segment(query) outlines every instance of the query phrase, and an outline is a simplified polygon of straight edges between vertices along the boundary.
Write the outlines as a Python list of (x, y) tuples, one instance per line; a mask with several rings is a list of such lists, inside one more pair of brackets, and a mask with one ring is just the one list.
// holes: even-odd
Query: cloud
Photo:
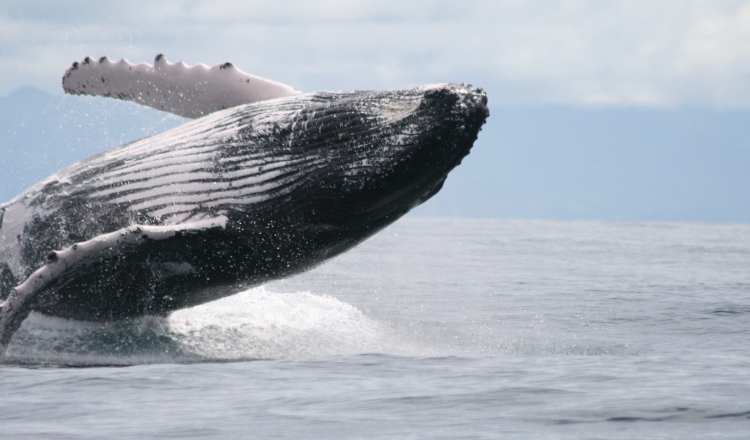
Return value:
[(25, 84), (59, 93), (60, 74), (73, 61), (88, 55), (146, 61), (162, 51), (171, 60), (181, 59), (190, 64), (231, 61), (244, 70), (287, 83), (303, 90), (362, 88), (391, 88), (446, 81), (469, 81), (494, 89), (494, 102), (525, 104), (750, 107), (750, 20), (750, 1), (698, 1), (604, 2), (592, 0), (526, 1), (384, 1), (354, 2), (336, 0), (304, 1), (177, 1), (149, 2), (134, 0), (126, 2), (4, 2), (0, 11), (0, 96)]

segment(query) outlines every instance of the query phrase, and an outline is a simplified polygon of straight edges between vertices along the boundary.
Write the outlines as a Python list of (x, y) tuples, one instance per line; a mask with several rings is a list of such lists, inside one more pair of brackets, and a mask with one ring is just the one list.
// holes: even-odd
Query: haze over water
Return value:
[(421, 219), (408, 217), (350, 252), (311, 272), (160, 319), (154, 318), (109, 325), (71, 322), (34, 315), (24, 324), (8, 350), (0, 378), (0, 422), (4, 438), (36, 437), (199, 438), (231, 437), (338, 438), (745, 438), (750, 430), (750, 362), (748, 351), (750, 319), (750, 225)]

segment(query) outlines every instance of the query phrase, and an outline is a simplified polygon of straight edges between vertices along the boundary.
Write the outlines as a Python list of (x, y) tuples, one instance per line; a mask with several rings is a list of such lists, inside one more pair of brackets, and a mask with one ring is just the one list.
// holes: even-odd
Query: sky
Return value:
[(229, 61), (248, 72), (290, 84), (300, 90), (397, 88), (436, 82), (457, 81), (489, 86), (500, 92), (495, 101), (504, 105), (550, 104), (666, 107), (691, 106), (722, 108), (750, 108), (750, 1), (702, 0), (613, 1), (587, 0), (534, 1), (504, 0), (473, 1), (411, 0), (345, 1), (341, 0), (291, 1), (214, 0), (209, 2), (183, 0), (108, 2), (26, 0), (22, 2), (2, 0), (0, 6), (0, 97), (24, 85), (60, 94), (60, 76), (71, 63), (86, 56), (128, 59), (133, 62), (152, 61), (156, 53), (164, 53), (169, 60), (212, 65)]
[[(86, 124), (63, 97), (60, 78), (67, 67), (86, 56), (152, 62), (155, 55), (163, 52), (169, 61), (214, 65), (228, 61), (247, 72), (291, 85), (301, 91), (402, 88), (431, 83), (465, 82), (484, 87), (488, 91), (491, 115), (471, 155), (454, 171), (440, 194), (418, 211), (426, 215), (638, 221), (750, 222), (750, 147), (750, 1), (710, 0), (590, 1), (586, 0), (342, 1), (154, 1), (100, 2), (71, 0), (64, 2), (0, 0), (0, 102), (14, 112), (21, 87), (32, 87), (50, 94), (64, 104), (47, 104), (46, 116), (55, 111), (69, 113), (53, 116), (62, 128)], [(0, 150), (15, 150), (42, 142), (52, 158), (54, 139), (75, 139), (74, 135), (49, 132), (39, 141), (30, 119), (15, 117), (0, 123)], [(124, 124), (146, 124), (140, 129), (106, 126), (113, 139), (150, 130), (145, 113), (136, 118), (112, 116)], [(97, 151), (66, 144), (67, 157), (54, 157), (45, 173)], [(16, 153), (0, 155), (0, 171), (35, 166)], [(0, 180), (0, 197), (10, 195), (10, 185)], [(31, 185), (21, 175), (12, 184)]]

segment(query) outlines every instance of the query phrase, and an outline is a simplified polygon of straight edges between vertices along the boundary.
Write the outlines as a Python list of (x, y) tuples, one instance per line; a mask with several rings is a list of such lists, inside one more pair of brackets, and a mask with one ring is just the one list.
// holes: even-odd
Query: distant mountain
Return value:
[[(501, 107), (502, 96), (489, 88), (491, 115), (472, 152), (450, 176), (441, 192), (415, 211), (413, 215), (432, 216), (648, 221), (750, 222), (750, 110), (724, 111), (701, 109), (658, 110), (629, 108), (593, 109), (565, 107)], [(140, 106), (111, 99), (74, 96), (53, 96), (32, 88), (24, 88), (0, 99), (0, 200), (7, 201), (37, 182), (70, 164), (112, 147), (180, 125), (187, 120)]]
[(54, 96), (33, 88), (26, 87), (0, 98), (0, 171), (0, 202), (8, 201), (30, 186), (67, 166), (92, 155), (118, 145), (160, 132), (184, 123), (185, 119), (133, 104), (110, 99), (75, 96)]

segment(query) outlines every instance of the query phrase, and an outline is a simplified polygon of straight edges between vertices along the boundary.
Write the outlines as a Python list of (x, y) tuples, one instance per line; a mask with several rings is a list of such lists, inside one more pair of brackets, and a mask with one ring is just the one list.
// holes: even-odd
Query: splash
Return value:
[(235, 361), (352, 355), (368, 353), (419, 357), (468, 356), (612, 355), (625, 353), (626, 348), (587, 340), (581, 341), (552, 334), (530, 322), (490, 326), (480, 322), (439, 322), (432, 319), (381, 314), (379, 318), (369, 316), (356, 307), (331, 296), (308, 292), (280, 293), (260, 287), (206, 304), (174, 312), (168, 317), (148, 317), (112, 323), (99, 323), (65, 320), (34, 313), (25, 321), (0, 362), (7, 364), (81, 366), (110, 365), (132, 365), (162, 363), (229, 362)]
[(169, 317), (168, 323), (174, 338), (192, 352), (214, 359), (263, 359), (351, 354), (367, 352), (379, 352), (388, 348), (383, 336), (390, 331), (386, 326), (366, 316), (355, 307), (329, 296), (319, 296), (308, 292), (294, 293), (272, 293), (261, 287), (194, 308), (177, 311)]
[(316, 295), (308, 292), (290, 293), (274, 293), (260, 287), (207, 304), (175, 312), (166, 318), (150, 317), (112, 323), (97, 323), (65, 320), (34, 313), (21, 327), (2, 361), (6, 363), (40, 365), (127, 365), (157, 363), (217, 362), (256, 359), (272, 359), (382, 352), (393, 352), (398, 344), (393, 330), (387, 325), (368, 317), (355, 307), (329, 296)]

